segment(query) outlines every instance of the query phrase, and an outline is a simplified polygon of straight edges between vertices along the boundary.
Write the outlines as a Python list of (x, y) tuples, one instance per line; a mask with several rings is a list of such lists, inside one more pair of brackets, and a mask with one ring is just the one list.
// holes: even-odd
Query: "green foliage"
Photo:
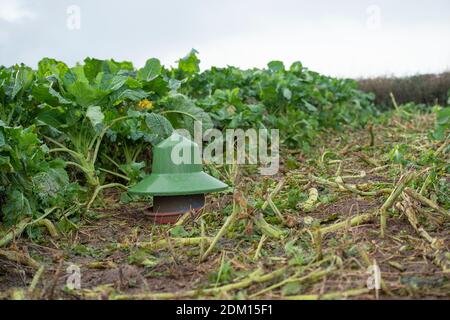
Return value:
[(222, 255), (221, 263), (219, 269), (216, 271), (209, 273), (208, 277), (210, 282), (214, 283), (217, 287), (217, 285), (227, 283), (231, 281), (235, 275), (235, 271), (232, 266), (231, 262), (225, 260), (225, 255)]
[(408, 165), (408, 161), (405, 157), (405, 154), (406, 156), (408, 150), (408, 146), (404, 144), (400, 144), (402, 145), (397, 145), (390, 151), (389, 155), (390, 159), (393, 163), (406, 165), (407, 163)]
[(371, 103), (373, 96), (357, 90), (357, 83), (351, 80), (339, 79), (324, 76), (304, 68), (298, 61), (287, 70), (281, 61), (273, 61), (268, 64), (268, 69), (241, 70), (233, 67), (221, 68), (214, 68), (192, 76), (181, 84), (180, 92), (196, 99), (196, 104), (209, 113), (214, 122), (215, 126), (222, 129), (239, 127), (278, 128), (281, 132), (282, 143), (292, 148), (308, 149), (317, 133), (324, 128), (331, 128), (338, 129), (345, 125), (364, 126), (375, 111)]
[(36, 218), (43, 214), (46, 208), (55, 207), (64, 208), (74, 199), (70, 195), (73, 190), (66, 171), (64, 161), (60, 159), (51, 159), (48, 153), (48, 148), (42, 144), (37, 135), (33, 126), (25, 129), (18, 127), (9, 127), (0, 123), (0, 191), (2, 220), (8, 225), (16, 224), (21, 218), (28, 217)]
[(63, 62), (48, 58), (41, 59), (36, 71), (24, 65), (0, 67), (0, 187), (2, 220), (11, 225), (24, 216), (38, 217), (56, 206), (64, 210), (72, 204), (87, 205), (86, 196), (117, 180), (130, 186), (142, 179), (151, 159), (151, 147), (170, 135), (175, 127), (187, 129), (193, 134), (195, 121), (201, 121), (203, 130), (234, 128), (278, 128), (283, 145), (308, 151), (319, 131), (328, 128), (338, 129), (345, 125), (363, 126), (373, 113), (372, 96), (357, 90), (355, 81), (327, 77), (304, 68), (299, 61), (287, 68), (281, 61), (271, 61), (266, 69), (241, 70), (234, 67), (214, 68), (200, 73), (200, 61), (195, 50), (191, 50), (186, 56), (178, 61), (178, 67), (169, 69), (163, 67), (158, 59), (150, 58), (141, 69), (135, 69), (131, 62), (86, 58), (83, 63), (70, 67)]
[(149, 82), (153, 80), (158, 77), (161, 73), (162, 67), (159, 60), (154, 58), (148, 60), (147, 61), (144, 67), (137, 72), (137, 79), (141, 81)]
[(309, 247), (308, 247), (303, 243), (298, 244), (297, 245), (296, 240), (291, 240), (286, 243), (284, 248), (286, 255), (290, 257), (289, 264), (292, 265), (304, 265), (310, 263), (314, 258), (314, 251)]
[(178, 61), (178, 69), (188, 74), (193, 74), (199, 72), (200, 70), (199, 66), (200, 62), (196, 54), (199, 53), (194, 49), (192, 49), (190, 53), (183, 58)]
[(183, 238), (192, 236), (192, 232), (190, 232), (186, 231), (182, 225), (177, 225), (179, 226), (176, 226), (170, 230), (170, 233), (172, 237), (179, 237)]
[(432, 137), (437, 140), (443, 140), (447, 138), (450, 132), (450, 107), (445, 107), (447, 108), (436, 108), (435, 110), (436, 116), (436, 120), (435, 127), (432, 133)]
[(184, 95), (180, 94), (171, 94), (164, 99), (161, 103), (162, 103), (164, 109), (163, 113), (170, 121), (176, 129), (188, 129), (193, 137), (193, 135), (195, 122), (202, 122), (202, 129), (205, 130), (213, 128), (213, 123), (208, 113), (202, 109), (196, 106), (194, 101), (188, 97)]

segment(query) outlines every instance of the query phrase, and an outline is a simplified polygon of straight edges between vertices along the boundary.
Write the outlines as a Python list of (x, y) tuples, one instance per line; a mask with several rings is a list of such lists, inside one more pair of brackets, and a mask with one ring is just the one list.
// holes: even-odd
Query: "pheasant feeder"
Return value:
[(171, 136), (154, 147), (153, 154), (152, 173), (129, 190), (130, 193), (142, 195), (148, 195), (153, 196), (153, 207), (149, 214), (156, 224), (168, 224), (175, 223), (182, 215), (192, 210), (197, 214), (205, 206), (205, 194), (224, 190), (228, 188), (226, 184), (220, 181), (204, 172), (201, 160), (194, 161), (197, 159), (201, 159), (199, 146), (194, 142), (174, 132)]

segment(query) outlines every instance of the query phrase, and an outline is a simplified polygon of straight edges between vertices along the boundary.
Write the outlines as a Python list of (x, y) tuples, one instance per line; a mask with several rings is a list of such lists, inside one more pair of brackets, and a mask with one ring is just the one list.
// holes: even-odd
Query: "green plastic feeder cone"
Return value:
[(203, 172), (200, 154), (200, 150), (197, 144), (190, 140), (174, 132), (171, 136), (153, 148), (153, 159), (152, 174), (130, 189), (130, 193), (153, 196), (153, 206), (152, 210), (148, 215), (152, 217), (156, 223), (166, 224), (175, 222), (183, 215), (187, 212), (193, 212), (198, 214), (205, 203), (205, 193), (220, 191), (224, 190), (229, 187), (224, 183), (214, 178)]
[(154, 147), (153, 152), (153, 158), (152, 173), (128, 191), (131, 193), (144, 195), (163, 196), (173, 196), (202, 194), (224, 190), (228, 188), (226, 184), (207, 174), (203, 170), (201, 160), (200, 149), (196, 143), (174, 132), (171, 136)]

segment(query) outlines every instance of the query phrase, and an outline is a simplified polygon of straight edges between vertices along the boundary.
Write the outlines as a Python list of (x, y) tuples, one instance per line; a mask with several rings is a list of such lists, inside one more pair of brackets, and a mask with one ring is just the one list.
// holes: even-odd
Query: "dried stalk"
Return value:
[(284, 179), (280, 180), (274, 189), (269, 195), (263, 204), (261, 208), (263, 211), (268, 207), (266, 206), (270, 206), (272, 209), (282, 222), (286, 221), (285, 220), (283, 216), (272, 200), (280, 191), (284, 185), (285, 181)]
[(209, 247), (206, 251), (201, 258), (201, 261), (204, 261), (210, 253), (214, 248), (218, 241), (222, 238), (229, 226), (231, 226), (237, 216), (238, 212), (236, 201), (234, 201), (233, 206), (233, 211), (231, 215), (227, 217), (226, 221), (225, 222), (219, 231), (213, 239)]
[[(364, 262), (367, 268), (375, 264), (376, 262), (375, 260), (372, 262), (367, 253), (363, 248), (362, 246), (357, 246), (358, 253), (359, 253)], [(393, 296), (392, 292), (389, 289), (383, 279), (380, 279), (380, 281), (381, 289), (387, 294), (391, 296)]]
[[(131, 244), (123, 243), (117, 245), (117, 249), (128, 248), (134, 246), (147, 249), (156, 250), (166, 248), (170, 245), (168, 239), (163, 239), (153, 242), (139, 242)], [(170, 244), (174, 247), (188, 246), (193, 245), (197, 245), (203, 242), (211, 242), (213, 239), (210, 237), (193, 237), (191, 238), (170, 238)]]
[(259, 242), (253, 258), (254, 261), (258, 260), (260, 255), (261, 250), (264, 243), (267, 238), (268, 237), (264, 234), (263, 234)]
[(379, 211), (380, 217), (380, 225), (381, 237), (385, 237), (386, 226), (387, 214), (387, 210), (393, 205), (395, 201), (400, 195), (408, 183), (412, 180), (415, 175), (413, 172), (410, 172), (405, 175), (402, 176), (394, 189), (388, 198), (382, 206)]
[(335, 182), (330, 181), (319, 177), (313, 176), (315, 175), (311, 175), (309, 176), (310, 180), (311, 180), (317, 183), (331, 187), (338, 189), (339, 189), (339, 184)]
[(431, 200), (418, 193), (414, 190), (410, 188), (405, 188), (405, 193), (409, 195), (411, 197), (425, 205), (430, 207), (440, 213), (447, 217), (450, 217), (450, 212), (439, 206), (438, 204)]
[(267, 222), (262, 215), (263, 214), (257, 214), (254, 218), (253, 220), (255, 224), (255, 225), (260, 231), (262, 233), (271, 238), (280, 239), (284, 237), (284, 231), (268, 223)]
[(161, 299), (177, 299), (190, 297), (194, 297), (202, 295), (214, 295), (224, 293), (233, 290), (243, 289), (255, 283), (261, 283), (266, 282), (283, 275), (286, 271), (285, 267), (266, 274), (262, 274), (262, 270), (258, 269), (250, 274), (250, 275), (241, 281), (214, 288), (191, 290), (172, 293), (147, 293), (131, 295), (118, 295), (110, 297), (116, 300), (138, 300)]
[(373, 213), (367, 213), (369, 214), (364, 214), (356, 216), (352, 218), (347, 219), (344, 221), (325, 227), (321, 228), (318, 230), (322, 236), (328, 233), (337, 231), (338, 230), (350, 226), (348, 227), (353, 227), (363, 223), (371, 221), (374, 218), (375, 214)]
[[(375, 191), (366, 192), (368, 191), (362, 191), (356, 188), (356, 186), (348, 184), (345, 184), (342, 178), (343, 177), (336, 177), (335, 181), (339, 186), (341, 190), (346, 190), (357, 194), (363, 196), (375, 196), (384, 193), (386, 193), (386, 189)], [(393, 190), (389, 189), (388, 192), (392, 191)]]
[(27, 218), (21, 221), (0, 240), (0, 248), (5, 246), (9, 244), (14, 238), (20, 236), (25, 229), (28, 225), (30, 220), (31, 219)]
[(305, 295), (287, 296), (283, 296), (283, 299), (292, 300), (327, 300), (342, 299), (369, 293), (371, 289), (364, 288), (360, 288), (362, 289), (355, 289), (346, 291), (330, 293), (325, 294), (321, 295)]
[(278, 194), (284, 185), (285, 181), (284, 179), (282, 180), (280, 180), (277, 185), (274, 189), (269, 195), (265, 202), (263, 204), (261, 208), (263, 210), (265, 210), (270, 203), (270, 202), (274, 196)]
[(407, 217), (409, 222), (417, 233), (428, 242), (433, 250), (435, 250), (432, 255), (433, 262), (438, 266), (445, 272), (450, 271), (450, 262), (448, 257), (449, 253), (441, 249), (444, 247), (443, 242), (444, 241), (431, 237), (427, 231), (420, 226), (418, 222), (416, 213), (409, 198), (405, 196), (405, 201), (401, 203), (397, 203), (397, 208), (403, 211)]
[(305, 270), (298, 270), (298, 271), (294, 273), (294, 275), (281, 281), (258, 292), (248, 297), (251, 299), (261, 295), (280, 287), (289, 283), (295, 282), (300, 283), (310, 280), (314, 281), (319, 279), (333, 271), (333, 269), (329, 268), (331, 269), (321, 270), (316, 270), (310, 273), (305, 276), (299, 278), (298, 276)]
[(340, 176), (335, 178), (335, 182), (324, 179), (311, 175), (310, 174), (310, 179), (315, 182), (324, 185), (340, 190), (350, 191), (351, 192), (364, 196), (376, 196), (385, 193), (389, 193), (393, 191), (390, 189), (383, 189), (375, 191), (368, 192), (366, 191), (362, 191), (357, 188), (361, 186), (355, 185), (353, 185), (345, 184)]
[(304, 211), (308, 212), (309, 211), (313, 209), (315, 205), (318, 200), (318, 190), (315, 188), (310, 188), (309, 191), (309, 195), (308, 199), (304, 202), (302, 206)]
[(19, 252), (0, 249), (0, 256), (7, 259), (8, 260), (13, 261), (19, 263), (23, 265), (29, 266), (37, 270), (40, 266), (40, 264), (29, 256), (25, 254)]
[(202, 239), (206, 238), (206, 232), (204, 219), (202, 218), (200, 221), (201, 234), (202, 240), (200, 242), (200, 260), (203, 255), (205, 251), (205, 241)]
[(59, 234), (56, 228), (52, 222), (48, 219), (43, 219), (36, 223), (36, 225), (40, 226), (44, 226), (47, 230), (52, 238), (56, 239), (59, 238)]
[(380, 164), (376, 161), (375, 160), (368, 157), (364, 154), (360, 152), (358, 152), (354, 154), (364, 162), (376, 168), (376, 167), (380, 167)]
[(44, 266), (41, 266), (37, 271), (34, 276), (30, 285), (28, 289), (28, 293), (29, 295), (33, 295), (35, 289), (44, 271)]
[(188, 211), (182, 215), (174, 225), (174, 227), (178, 226), (183, 225), (186, 220), (191, 216), (191, 213), (192, 212)]

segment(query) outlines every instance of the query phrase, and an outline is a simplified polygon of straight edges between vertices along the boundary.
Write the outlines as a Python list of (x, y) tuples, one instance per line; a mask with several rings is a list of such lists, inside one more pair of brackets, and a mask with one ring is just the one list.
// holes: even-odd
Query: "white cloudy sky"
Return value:
[[(166, 65), (172, 64), (194, 47), (200, 52), (201, 67), (234, 65), (241, 67), (261, 67), (271, 60), (282, 60), (287, 64), (298, 60), (311, 69), (331, 75), (354, 77), (390, 74), (401, 75), (430, 72), (438, 72), (450, 69), (450, 0), (412, 0), (408, 1), (380, 0), (343, 0), (339, 1), (309, 0), (146, 0), (0, 0), (0, 64), (7, 65), (22, 62), (34, 66), (42, 57), (49, 56), (74, 64), (88, 56), (133, 61), (136, 66), (142, 66), (148, 57), (157, 57)], [(67, 10), (74, 4), (80, 11), (80, 29), (71, 30), (77, 17), (76, 12)]]

